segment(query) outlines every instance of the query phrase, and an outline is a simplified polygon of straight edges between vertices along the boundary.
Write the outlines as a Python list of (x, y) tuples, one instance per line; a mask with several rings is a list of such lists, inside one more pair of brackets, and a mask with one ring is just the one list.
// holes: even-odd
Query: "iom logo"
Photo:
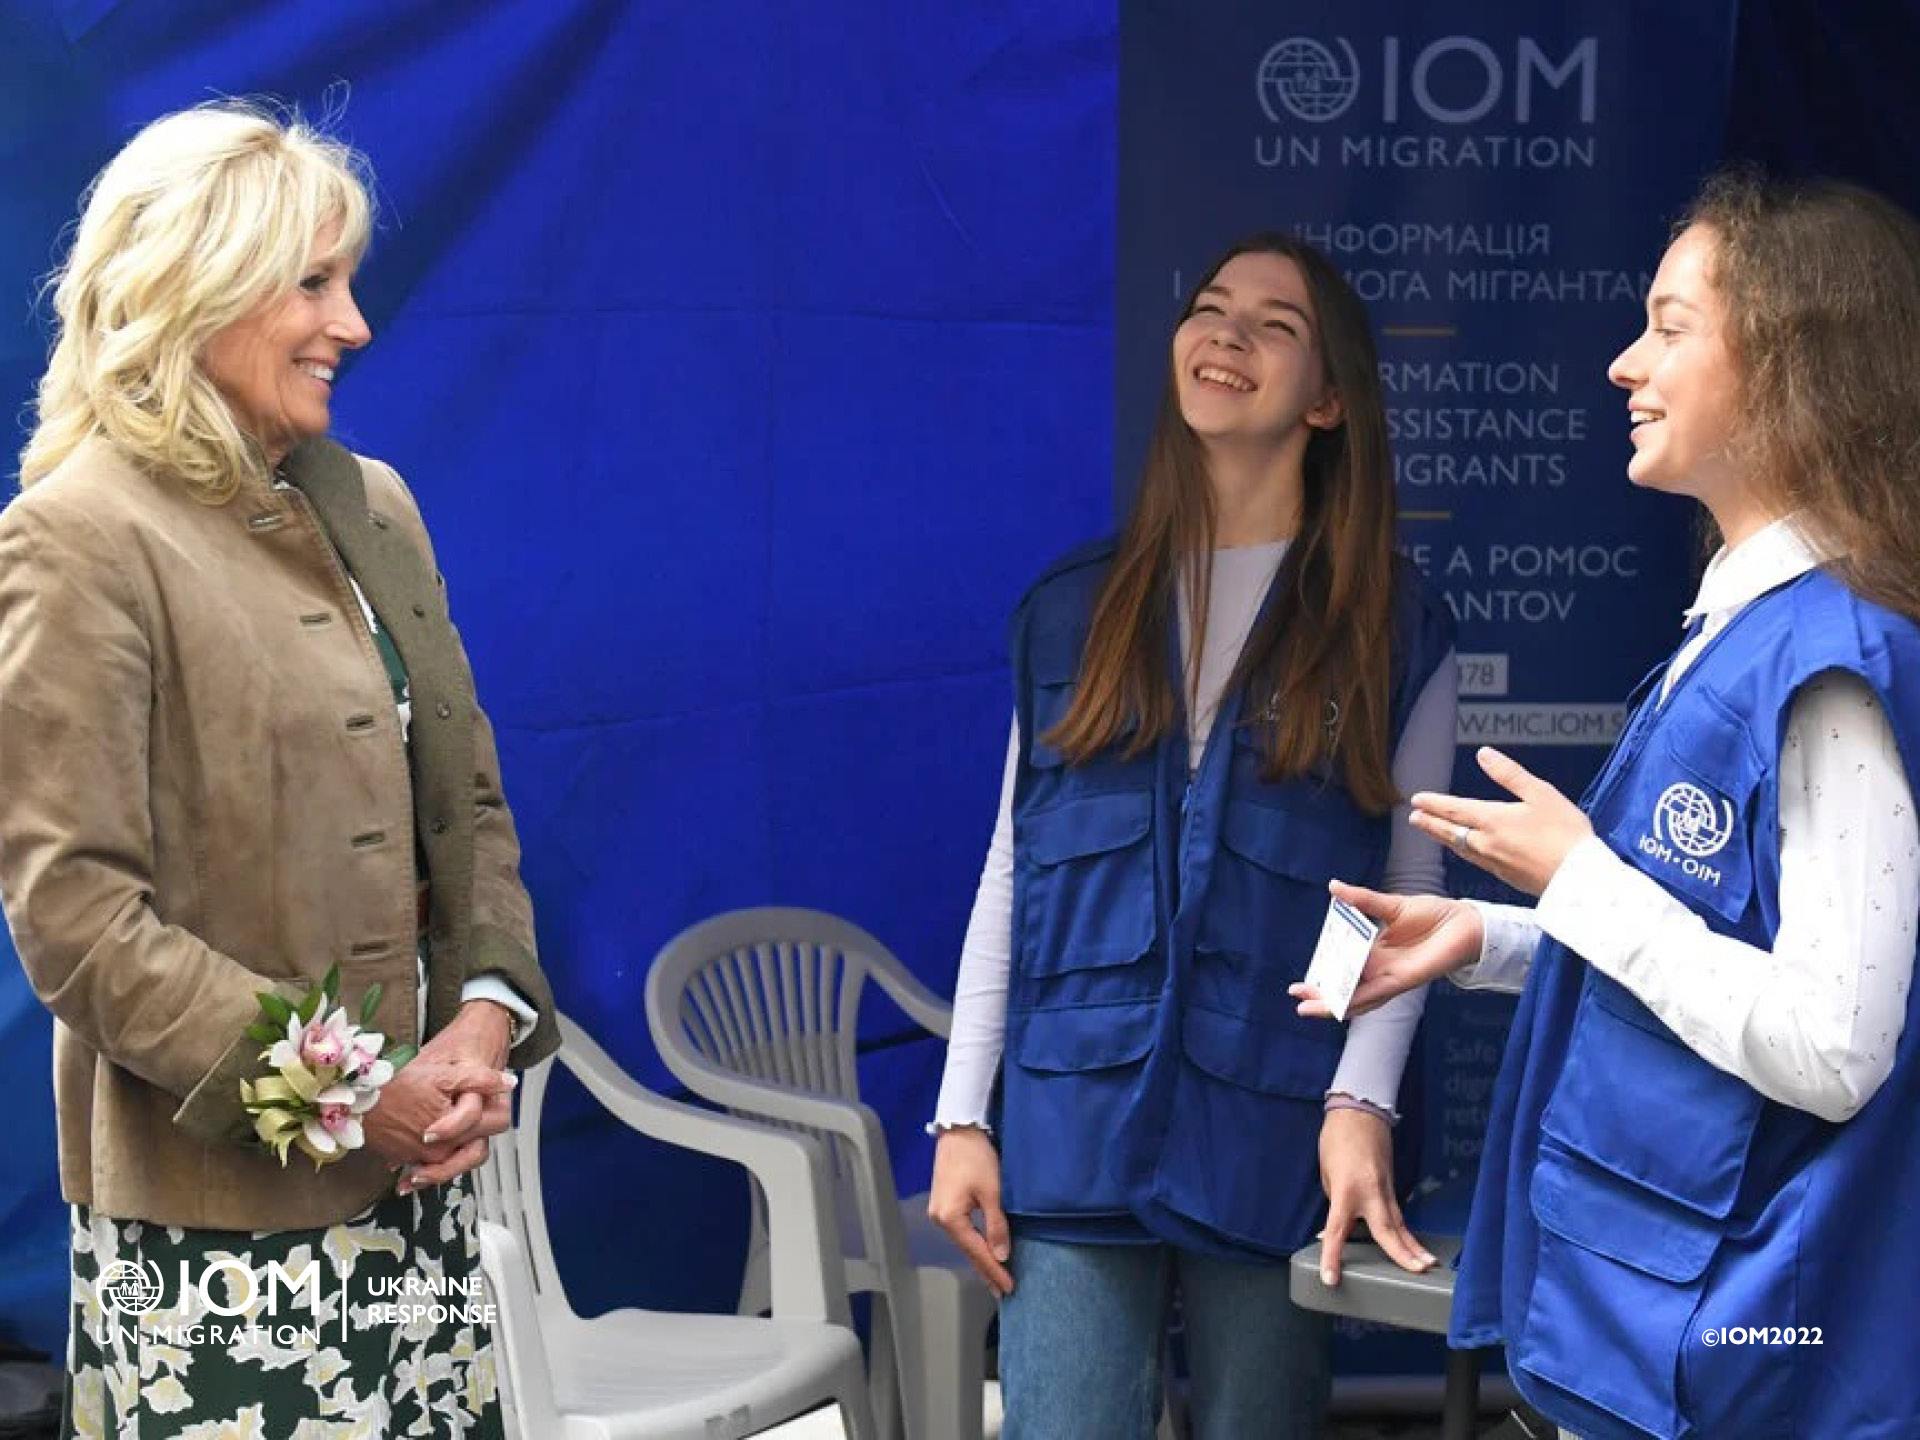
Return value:
[(1299, 120), (1323, 124), (1340, 116), (1351, 106), (1359, 91), (1359, 60), (1352, 46), (1343, 38), (1335, 38), (1340, 56), (1317, 41), (1302, 37), (1291, 37), (1275, 43), (1262, 58), (1257, 71), (1257, 95), (1263, 110), (1273, 124), (1284, 124), (1282, 111)]
[[(1560, 97), (1552, 112), (1588, 127), (1595, 122), (1600, 75), (1597, 37), (1580, 37), (1561, 55), (1529, 36), (1514, 36), (1511, 53), (1473, 35), (1441, 35), (1414, 46), (1398, 35), (1381, 36), (1377, 59), (1369, 47), (1367, 82), (1378, 97), (1378, 113), (1367, 117), (1391, 128), (1507, 124), (1533, 128), (1548, 91)], [(1265, 51), (1256, 69), (1256, 97), (1269, 122), (1284, 129), (1290, 119), (1321, 126), (1344, 115), (1354, 106), (1362, 87), (1362, 62), (1357, 48), (1344, 37), (1311, 38), (1298, 35), (1279, 40)]]
[(1734, 820), (1731, 802), (1716, 799), (1698, 786), (1684, 781), (1668, 787), (1660, 796), (1655, 806), (1654, 825), (1656, 835), (1684, 855), (1698, 860), (1713, 855), (1725, 848), (1731, 838)]
[(143, 1315), (155, 1309), (162, 1299), (163, 1278), (157, 1263), (149, 1261), (143, 1265), (134, 1262), (117, 1261), (108, 1265), (100, 1275), (96, 1288), (97, 1297), (104, 1309), (130, 1315)]

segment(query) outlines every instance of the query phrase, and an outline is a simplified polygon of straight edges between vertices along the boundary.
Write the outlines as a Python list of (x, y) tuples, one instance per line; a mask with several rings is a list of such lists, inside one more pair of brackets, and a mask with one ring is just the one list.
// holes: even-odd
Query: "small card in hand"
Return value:
[(1331, 900), (1317, 945), (1303, 981), (1315, 989), (1335, 1019), (1344, 1021), (1351, 998), (1361, 978), (1378, 926), (1346, 902), (1336, 898)]

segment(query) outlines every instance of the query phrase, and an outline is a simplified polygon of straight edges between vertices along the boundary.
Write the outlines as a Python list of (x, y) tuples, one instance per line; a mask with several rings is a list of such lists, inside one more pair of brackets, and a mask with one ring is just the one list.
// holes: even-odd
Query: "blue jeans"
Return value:
[(1177, 1288), (1184, 1320), (1194, 1440), (1314, 1440), (1322, 1433), (1330, 1383), (1328, 1317), (1299, 1309), (1288, 1298), (1288, 1267), (1222, 1260), (1162, 1245), (1076, 1245), (1016, 1234), (1011, 1264), (1016, 1289), (1001, 1305), (999, 1364), (1006, 1412), (1002, 1440), (1152, 1440), (1161, 1404), (1159, 1355), (1171, 1297)]

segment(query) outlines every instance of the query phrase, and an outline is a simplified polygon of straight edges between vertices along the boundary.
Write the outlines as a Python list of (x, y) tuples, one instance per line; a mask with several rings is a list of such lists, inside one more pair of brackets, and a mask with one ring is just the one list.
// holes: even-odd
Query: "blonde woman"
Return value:
[[(509, 1064), (536, 1062), (554, 1047), (554, 1026), (492, 742), (412, 497), (393, 471), (326, 438), (338, 370), (371, 336), (350, 287), (370, 234), (370, 204), (359, 157), (303, 124), (225, 103), (167, 116), (138, 133), (95, 179), (55, 291), (57, 332), (15, 498), (0, 517), (0, 896), (28, 979), (53, 1014), (62, 1189), (74, 1209), (69, 1435), (499, 1435), (489, 1335), (463, 1302), (477, 1262), (468, 1172), (508, 1122)], [(355, 1015), (375, 985), (383, 992), (372, 1027), (423, 1049), (380, 1088), (364, 1069), (366, 1104), (329, 1114), (315, 1156), (276, 1160), (243, 1104), (242, 1084), (264, 1077), (258, 992), (297, 1001), (337, 968), (341, 1007)], [(372, 1301), (425, 1290), (462, 1318), (385, 1323)], [(249, 1270), (260, 1304), (248, 1315), (222, 1315), (246, 1297)]]

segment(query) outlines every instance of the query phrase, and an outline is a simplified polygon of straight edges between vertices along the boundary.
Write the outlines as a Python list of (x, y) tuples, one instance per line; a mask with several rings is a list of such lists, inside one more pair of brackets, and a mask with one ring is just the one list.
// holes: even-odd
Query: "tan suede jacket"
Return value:
[[(518, 876), (518, 841), (501, 789), (494, 745), (413, 498), (391, 468), (318, 440), (296, 450), (284, 467), (297, 490), (251, 482), (227, 505), (204, 506), (168, 477), (145, 474), (104, 441), (86, 445), (0, 512), (0, 898), (28, 979), (56, 1019), (54, 1062), (63, 1194), (111, 1216), (210, 1229), (295, 1228), (337, 1223), (387, 1190), (391, 1177), (370, 1150), (319, 1172), (295, 1153), (285, 1168), (252, 1144), (236, 1082), (259, 1070), (259, 1045), (241, 1038), (262, 989), (302, 990), (338, 962), (350, 1007), (377, 980), (386, 995), (375, 1024), (391, 1037), (416, 1031), (416, 827), (431, 881), (426, 1034), (451, 1020), (467, 978), (498, 973), (540, 1011), (540, 1027), (513, 1052), (513, 1064), (530, 1065), (555, 1048), (554, 1004), (535, 958), (530, 903)], [(412, 772), (385, 671), (346, 576), (351, 571), (408, 664), (412, 695)]]

